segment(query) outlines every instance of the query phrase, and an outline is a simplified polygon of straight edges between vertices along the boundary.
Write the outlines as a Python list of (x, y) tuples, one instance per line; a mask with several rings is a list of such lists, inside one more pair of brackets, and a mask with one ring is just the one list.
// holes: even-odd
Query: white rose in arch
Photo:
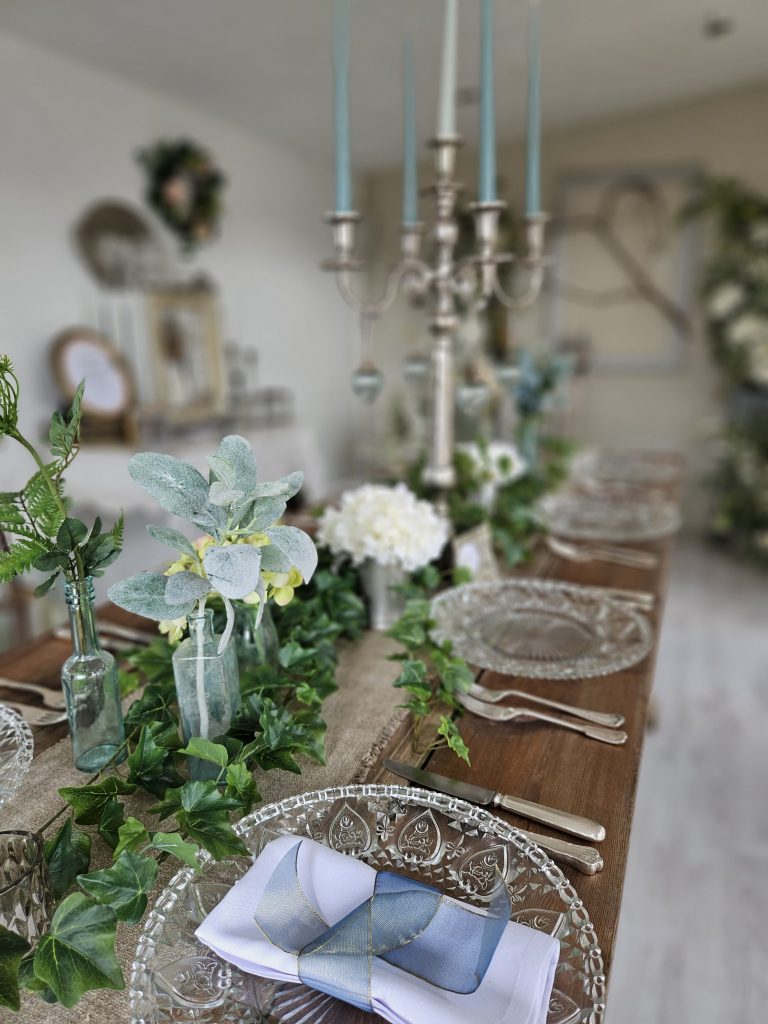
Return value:
[(743, 287), (735, 282), (726, 282), (715, 288), (710, 295), (707, 304), (709, 315), (716, 320), (723, 320), (730, 316), (743, 302), (745, 295)]

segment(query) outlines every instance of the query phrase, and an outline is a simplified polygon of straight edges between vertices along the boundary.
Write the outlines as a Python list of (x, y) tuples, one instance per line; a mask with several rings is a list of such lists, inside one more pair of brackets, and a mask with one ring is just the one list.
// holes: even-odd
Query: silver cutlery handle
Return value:
[(592, 847), (580, 845), (530, 832), (521, 830), (528, 839), (550, 854), (556, 859), (573, 867), (584, 874), (593, 875), (602, 870), (604, 863), (603, 859), (599, 852)]
[(625, 744), (628, 735), (623, 731), (602, 726), (578, 722), (526, 708), (524, 712), (526, 716), (540, 720), (575, 731), (594, 739), (611, 744), (618, 745)]
[(523, 696), (532, 702), (558, 710), (584, 720), (611, 728), (619, 728), (624, 722), (624, 715), (612, 713), (604, 713), (566, 704), (546, 698), (515, 692), (514, 696)]
[(40, 685), (18, 681), (0, 677), (0, 687), (20, 692), (31, 693), (41, 696), (45, 706), (58, 710), (64, 710), (66, 706), (64, 694), (60, 690), (56, 690), (44, 687)]
[(505, 794), (497, 793), (493, 801), (493, 805), (520, 815), (529, 819), (586, 839), (597, 842), (601, 841), (605, 838), (606, 832), (604, 826), (588, 818)]

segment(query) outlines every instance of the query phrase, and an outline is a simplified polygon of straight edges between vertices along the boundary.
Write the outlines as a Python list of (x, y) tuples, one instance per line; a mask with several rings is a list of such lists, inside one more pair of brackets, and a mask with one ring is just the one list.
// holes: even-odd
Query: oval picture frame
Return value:
[(64, 400), (70, 403), (81, 380), (87, 381), (81, 408), (90, 417), (105, 421), (121, 420), (133, 409), (135, 402), (135, 387), (131, 368), (106, 335), (89, 327), (73, 326), (62, 331), (53, 338), (51, 353), (51, 359), (54, 375)]

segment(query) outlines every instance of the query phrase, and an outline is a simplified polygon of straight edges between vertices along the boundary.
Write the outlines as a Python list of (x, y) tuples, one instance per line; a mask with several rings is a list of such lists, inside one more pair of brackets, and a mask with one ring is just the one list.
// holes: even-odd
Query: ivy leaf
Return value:
[(105, 804), (103, 808), (97, 830), (99, 834), (114, 851), (119, 839), (119, 829), (124, 821), (124, 810), (123, 806), (119, 801), (112, 799)]
[(290, 526), (274, 526), (265, 530), (270, 542), (286, 556), (296, 568), (306, 583), (310, 580), (317, 566), (318, 558), (317, 550), (314, 543), (310, 537), (300, 529)]
[(190, 540), (177, 530), (167, 527), (148, 525), (146, 528), (147, 532), (155, 539), (161, 543), (171, 548), (196, 560), (198, 557), (197, 553)]
[(79, 830), (73, 830), (71, 817), (65, 823), (55, 836), (44, 842), (44, 856), (47, 863), (54, 895), (58, 900), (74, 882), (77, 875), (87, 870), (90, 863), (91, 847), (91, 836)]
[(34, 953), (30, 953), (20, 962), (18, 973), (18, 980), (19, 988), (37, 993), (46, 1003), (53, 1004), (58, 1003), (58, 999), (55, 995), (42, 979), (37, 977), (34, 971)]
[(230, 545), (225, 547), (210, 546), (205, 552), (203, 559), (205, 570), (212, 586), (225, 597), (240, 599), (253, 592), (258, 585), (261, 562), (261, 550), (251, 545)]
[(444, 737), (447, 741), (448, 747), (460, 758), (470, 765), (469, 754), (469, 749), (459, 733), (458, 727), (453, 720), (445, 716), (441, 716), (440, 720), (440, 724), (437, 730), (438, 735)]
[(124, 985), (121, 969), (114, 952), (115, 935), (117, 918), (111, 907), (99, 905), (81, 893), (74, 893), (64, 899), (54, 914), (49, 933), (40, 940), (34, 957), (34, 970), (37, 977), (47, 984), (61, 1003), (71, 1009), (85, 992), (96, 988), (123, 989)]
[(19, 981), (19, 967), (22, 959), (30, 948), (29, 943), (17, 934), (0, 925), (0, 1006), (5, 1006), (17, 1012), (20, 1008)]
[(227, 767), (226, 774), (226, 783), (225, 794), (239, 801), (243, 814), (248, 814), (255, 803), (260, 801), (261, 797), (251, 773), (243, 762), (238, 762)]
[[(133, 727), (142, 724), (176, 722), (171, 708), (175, 701), (175, 694), (166, 687), (150, 684), (146, 688), (142, 696), (131, 704), (126, 715), (126, 726)], [(164, 646), (168, 648), (168, 644), (164, 642)]]
[(229, 759), (228, 751), (226, 747), (202, 737), (192, 737), (185, 748), (178, 752), (189, 757), (195, 757), (215, 764), (222, 768), (226, 767)]
[(60, 796), (73, 807), (75, 822), (79, 824), (97, 824), (100, 820), (104, 805), (116, 796), (131, 794), (136, 790), (136, 786), (126, 782), (116, 776), (111, 775), (99, 783), (86, 785), (79, 787), (64, 787), (58, 791)]
[(124, 849), (111, 867), (79, 876), (78, 883), (98, 903), (111, 907), (118, 919), (129, 924), (136, 924), (142, 916), (147, 906), (147, 895), (155, 884), (158, 872), (158, 862), (150, 857), (144, 857)]
[(170, 578), (156, 573), (144, 572), (120, 581), (108, 589), (108, 596), (113, 603), (126, 610), (145, 617), (157, 620), (168, 620), (187, 615), (194, 609), (196, 602), (193, 598), (184, 604), (171, 604), (166, 598), (166, 587)]
[(195, 603), (212, 589), (211, 584), (207, 579), (189, 571), (181, 571), (168, 577), (165, 589), (165, 599), (168, 604), (176, 606), (187, 605), (190, 601)]
[[(172, 749), (157, 742), (171, 731), (170, 727), (163, 727), (162, 723), (154, 723), (150, 725), (143, 724), (135, 750), (126, 759), (129, 770), (128, 782), (139, 785), (160, 798), (169, 786), (180, 785), (183, 780), (175, 768)], [(175, 738), (179, 735), (174, 728), (171, 735)]]
[(409, 688), (413, 686), (419, 687), (424, 683), (427, 673), (427, 666), (425, 662), (421, 660), (407, 660), (402, 665), (402, 669), (400, 673), (393, 683), (394, 686), (400, 688)]
[(179, 788), (167, 790), (164, 799), (149, 810), (164, 818), (174, 813), (181, 832), (187, 833), (190, 838), (204, 847), (218, 860), (228, 856), (247, 855), (248, 851), (241, 839), (234, 834), (228, 819), (228, 812), (239, 808), (238, 801), (221, 793), (214, 780), (201, 781), (189, 781)]
[(130, 815), (119, 828), (119, 839), (113, 854), (117, 857), (124, 851), (136, 851), (142, 849), (149, 844), (150, 840), (149, 834), (143, 823)]
[(169, 833), (157, 832), (152, 837), (150, 846), (156, 850), (173, 855), (192, 868), (198, 870), (200, 865), (197, 859), (199, 848), (196, 844), (185, 840), (180, 833)]

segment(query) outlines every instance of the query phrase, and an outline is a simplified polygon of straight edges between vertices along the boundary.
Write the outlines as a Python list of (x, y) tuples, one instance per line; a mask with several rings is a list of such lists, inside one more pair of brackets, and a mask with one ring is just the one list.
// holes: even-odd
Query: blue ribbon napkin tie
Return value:
[(305, 984), (372, 1013), (371, 980), (374, 956), (441, 988), (456, 993), (474, 993), (483, 979), (510, 917), (510, 903), (505, 884), (499, 884), (486, 912), (450, 900), (435, 888), (390, 872), (377, 872), (373, 894), (334, 925), (330, 927), (306, 896), (299, 880), (298, 859), (301, 844), (297, 844), (280, 859), (252, 917), (269, 941), (298, 958), (297, 976)]

